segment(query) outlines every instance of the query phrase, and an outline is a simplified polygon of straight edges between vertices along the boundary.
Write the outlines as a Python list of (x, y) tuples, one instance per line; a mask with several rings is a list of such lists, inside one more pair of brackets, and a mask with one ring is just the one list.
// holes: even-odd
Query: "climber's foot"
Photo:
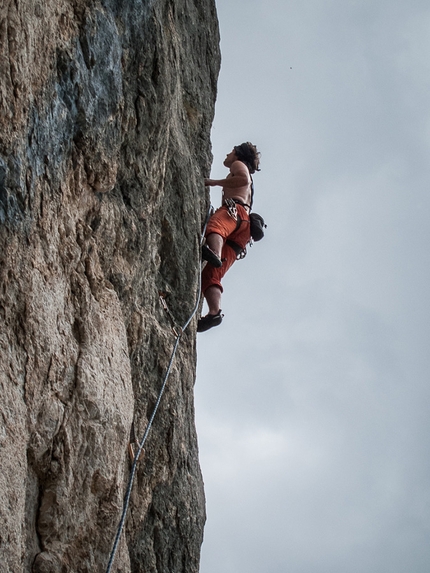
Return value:
[(213, 252), (206, 244), (202, 246), (202, 256), (203, 260), (205, 260), (214, 267), (218, 268), (222, 266), (222, 262), (215, 252)]
[(197, 332), (203, 332), (208, 330), (213, 327), (220, 325), (222, 321), (224, 315), (222, 314), (220, 309), (217, 314), (213, 315), (214, 314), (209, 314), (199, 319), (197, 328)]

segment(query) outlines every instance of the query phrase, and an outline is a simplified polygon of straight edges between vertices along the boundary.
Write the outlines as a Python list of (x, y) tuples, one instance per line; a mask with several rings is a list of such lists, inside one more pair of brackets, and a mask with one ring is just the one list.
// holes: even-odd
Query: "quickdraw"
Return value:
[(238, 220), (238, 216), (236, 204), (234, 200), (230, 198), (228, 198), (224, 200), (224, 205), (227, 207), (229, 215), (236, 221)]

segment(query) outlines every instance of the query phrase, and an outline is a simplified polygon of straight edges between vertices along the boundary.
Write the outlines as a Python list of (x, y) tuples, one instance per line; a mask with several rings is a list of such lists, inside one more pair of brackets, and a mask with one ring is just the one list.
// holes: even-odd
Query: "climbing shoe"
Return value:
[(215, 315), (207, 314), (207, 315), (199, 319), (197, 328), (197, 332), (203, 332), (208, 330), (213, 327), (220, 325), (222, 321), (224, 315), (222, 315), (221, 310)]
[(202, 246), (202, 256), (203, 260), (205, 260), (214, 267), (218, 268), (222, 266), (222, 261), (206, 244)]

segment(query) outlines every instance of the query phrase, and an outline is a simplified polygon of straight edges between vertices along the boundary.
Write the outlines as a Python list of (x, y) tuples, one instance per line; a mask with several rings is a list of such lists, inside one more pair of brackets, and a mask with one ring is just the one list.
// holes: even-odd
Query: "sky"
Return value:
[[(430, 307), (428, 294), (430, 278), (430, 164), (430, 5), (427, 0), (218, 0), (222, 61), (212, 138), (214, 159), (211, 177), (220, 179), (228, 173), (221, 163), (233, 146), (249, 139), (261, 150), (261, 171), (255, 175), (255, 209), (268, 223), (265, 239), (251, 247), (245, 260), (237, 262), (224, 279), (223, 324), (198, 336), (198, 369), (196, 385), (196, 419), (208, 514), (200, 573), (428, 573), (430, 569)], [(221, 191), (212, 188), (212, 204), (219, 205)]]

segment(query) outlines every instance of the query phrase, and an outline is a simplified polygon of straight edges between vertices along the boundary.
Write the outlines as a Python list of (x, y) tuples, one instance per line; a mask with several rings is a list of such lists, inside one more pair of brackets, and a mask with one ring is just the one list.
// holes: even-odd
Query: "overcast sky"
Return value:
[[(224, 280), (223, 325), (198, 336), (198, 373), (196, 387), (196, 413), (201, 463), (205, 482), (208, 518), (200, 573), (430, 573), (430, 303), (429, 153), (430, 143), (430, 5), (427, 0), (217, 0), (223, 56), (216, 115), (212, 135), (214, 158), (212, 177), (221, 179), (227, 172), (221, 162), (234, 145), (250, 139), (262, 152), (261, 173), (255, 174), (255, 208), (269, 223), (265, 239), (251, 248), (246, 260), (237, 262)], [(214, 189), (211, 201), (217, 206), (221, 195)]]

